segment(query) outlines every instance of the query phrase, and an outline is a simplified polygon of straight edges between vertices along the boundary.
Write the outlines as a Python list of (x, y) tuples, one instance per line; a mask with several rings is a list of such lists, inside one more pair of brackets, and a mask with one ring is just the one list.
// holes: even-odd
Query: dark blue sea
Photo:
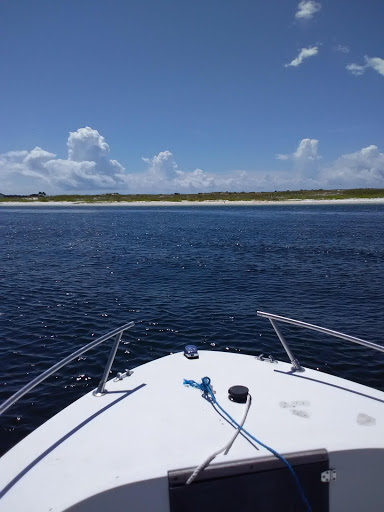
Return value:
[[(256, 310), (262, 310), (321, 325), (383, 344), (384, 320), (383, 278), (384, 274), (384, 205), (334, 205), (149, 207), (2, 207), (0, 211), (0, 401), (4, 400), (26, 383), (60, 359), (99, 336), (131, 320), (137, 325), (124, 336), (114, 366), (114, 373), (183, 349), (184, 345), (194, 343), (201, 349), (232, 351), (256, 355), (261, 353), (287, 359), (268, 321), (257, 317)], [(61, 370), (8, 410), (0, 420), (1, 453), (6, 451), (28, 433), (74, 400), (98, 384), (111, 346), (106, 343)], [(286, 326), (284, 333), (302, 364), (384, 390), (384, 354), (336, 339)]]

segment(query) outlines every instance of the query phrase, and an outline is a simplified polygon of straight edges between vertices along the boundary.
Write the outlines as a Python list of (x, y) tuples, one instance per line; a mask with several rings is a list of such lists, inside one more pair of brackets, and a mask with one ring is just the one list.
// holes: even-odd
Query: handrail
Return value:
[(296, 326), (324, 333), (336, 337), (382, 352), (384, 352), (384, 346), (380, 345), (352, 336), (340, 332), (325, 328), (312, 324), (277, 315), (260, 311), (256, 311), (258, 316), (269, 319), (287, 354), (293, 366), (293, 370), (298, 371), (304, 371), (297, 359), (294, 356), (276, 323), (277, 322), (287, 323)]
[(5, 401), (0, 406), (0, 415), (6, 411), (10, 407), (27, 393), (47, 378), (66, 365), (86, 352), (114, 336), (115, 336), (115, 341), (112, 348), (101, 380), (96, 391), (94, 393), (95, 396), (100, 396), (106, 393), (105, 389), (105, 385), (122, 336), (123, 332), (135, 325), (134, 322), (130, 322), (118, 328), (117, 328), (86, 345), (80, 349), (74, 352), (54, 365), (38, 376)]

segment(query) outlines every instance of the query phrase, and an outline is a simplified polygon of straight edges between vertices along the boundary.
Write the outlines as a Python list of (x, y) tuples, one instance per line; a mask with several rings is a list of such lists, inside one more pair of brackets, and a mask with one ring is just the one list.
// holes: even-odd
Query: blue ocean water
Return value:
[[(258, 309), (318, 324), (383, 344), (384, 205), (334, 205), (149, 207), (2, 207), (0, 211), (0, 401), (4, 400), (34, 377), (71, 352), (99, 336), (131, 320), (137, 325), (124, 336), (113, 370), (120, 371), (182, 349), (187, 343), (194, 343), (201, 349), (236, 351), (249, 354), (271, 354), (286, 361), (286, 357), (268, 321), (255, 316)], [(4, 452), (41, 423), (80, 396), (97, 386), (110, 348), (106, 343), (60, 371), (11, 408), (0, 420), (0, 451)], [(338, 340), (287, 326), (283, 330), (302, 364), (384, 390), (384, 354)]]

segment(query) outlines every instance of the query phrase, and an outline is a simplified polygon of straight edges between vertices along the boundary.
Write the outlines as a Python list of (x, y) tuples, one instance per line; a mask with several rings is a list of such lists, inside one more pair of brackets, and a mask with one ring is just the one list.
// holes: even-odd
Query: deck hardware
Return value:
[(330, 470), (323, 471), (321, 474), (321, 481), (325, 483), (328, 483), (336, 480), (336, 470), (334, 469), (328, 469)]
[(301, 366), (298, 360), (294, 356), (289, 347), (276, 322), (281, 322), (327, 334), (336, 337), (349, 341), (353, 343), (359, 344), (384, 353), (384, 346), (377, 344), (352, 336), (336, 331), (293, 319), (261, 311), (257, 311), (258, 316), (269, 319), (290, 360), (292, 364), (292, 371), (306, 371)]
[(89, 350), (97, 346), (115, 336), (117, 337), (114, 344), (103, 375), (103, 378), (99, 385), (98, 391), (101, 385), (103, 385), (102, 394), (106, 393), (104, 390), (105, 382), (103, 382), (105, 376), (105, 381), (109, 374), (113, 361), (122, 333), (128, 329), (132, 328), (135, 324), (134, 322), (130, 322), (104, 335), (81, 348), (60, 361), (38, 376), (0, 405), (0, 415), (4, 412), (22, 397), (47, 378), (63, 367)]
[(195, 359), (199, 358), (199, 354), (196, 346), (194, 345), (186, 345), (184, 348), (184, 356), (188, 359)]
[(273, 319), (269, 317), (269, 319), (273, 327), (289, 358), (292, 364), (292, 369), (293, 371), (304, 372), (305, 370), (301, 366), (299, 362), (294, 356), (290, 349), (290, 348), (283, 335), (276, 323)]
[(129, 376), (133, 374), (133, 371), (128, 369), (126, 369), (125, 372), (119, 372), (117, 373), (115, 378), (114, 379), (115, 383), (117, 381), (123, 380), (124, 378)]
[(104, 371), (102, 378), (97, 388), (93, 393), (94, 396), (99, 397), (106, 393), (105, 388), (106, 383), (109, 376), (114, 359), (123, 333), (123, 331), (121, 331), (115, 335), (115, 341), (113, 345), (106, 365)]
[(255, 357), (255, 359), (262, 361), (266, 361), (272, 363), (278, 363), (278, 359), (277, 361), (272, 355), (266, 356), (265, 357), (263, 353)]
[(237, 403), (246, 403), (248, 398), (249, 393), (249, 389), (245, 386), (241, 385), (235, 385), (231, 387), (230, 387), (228, 391), (228, 396), (229, 400), (230, 400)]

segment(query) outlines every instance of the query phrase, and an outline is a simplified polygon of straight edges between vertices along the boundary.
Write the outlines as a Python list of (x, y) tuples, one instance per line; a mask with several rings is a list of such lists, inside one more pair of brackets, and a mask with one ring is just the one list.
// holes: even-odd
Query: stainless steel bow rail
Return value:
[(382, 352), (384, 352), (384, 346), (383, 346), (355, 337), (336, 331), (332, 330), (308, 323), (277, 315), (259, 311), (256, 312), (258, 316), (269, 319), (290, 360), (293, 366), (292, 370), (301, 372), (305, 370), (294, 356), (290, 348), (276, 322), (280, 322), (324, 333), (336, 337)]
[(27, 393), (47, 378), (66, 365), (86, 352), (115, 336), (115, 339), (107, 363), (104, 370), (102, 378), (97, 388), (94, 393), (95, 396), (101, 396), (106, 393), (105, 386), (123, 333), (134, 326), (134, 322), (130, 322), (104, 335), (81, 348), (54, 365), (50, 368), (34, 379), (22, 388), (0, 405), (0, 414), (4, 413), (4, 412)]

